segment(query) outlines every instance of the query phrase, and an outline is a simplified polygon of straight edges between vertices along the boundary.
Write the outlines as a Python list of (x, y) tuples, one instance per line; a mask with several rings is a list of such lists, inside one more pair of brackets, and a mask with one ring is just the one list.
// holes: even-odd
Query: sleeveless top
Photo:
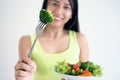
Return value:
[[(72, 31), (69, 31), (69, 36), (70, 40), (69, 47), (63, 52), (62, 52), (55, 54), (48, 53), (45, 51), (44, 50), (40, 44), (41, 43), (37, 40), (32, 53), (32, 60), (35, 61), (36, 65), (37, 65), (37, 69), (34, 75), (34, 80), (61, 80), (61, 79), (54, 70), (54, 68), (57, 62), (60, 62), (65, 60), (65, 61), (70, 63), (73, 64), (77, 63), (79, 61), (80, 49), (78, 44), (77, 35), (76, 37), (76, 32)], [(34, 40), (36, 36), (35, 34), (31, 34), (30, 36), (32, 44), (33, 44)]]

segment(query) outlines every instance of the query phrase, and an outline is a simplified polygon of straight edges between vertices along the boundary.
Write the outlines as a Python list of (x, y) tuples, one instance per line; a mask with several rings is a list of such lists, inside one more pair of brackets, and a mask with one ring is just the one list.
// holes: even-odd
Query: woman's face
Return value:
[(52, 13), (54, 17), (54, 21), (51, 23), (49, 24), (52, 26), (59, 27), (63, 26), (64, 28), (65, 23), (69, 22), (68, 21), (72, 16), (72, 8), (70, 4), (69, 0), (48, 0), (47, 9), (48, 11), (49, 9)]

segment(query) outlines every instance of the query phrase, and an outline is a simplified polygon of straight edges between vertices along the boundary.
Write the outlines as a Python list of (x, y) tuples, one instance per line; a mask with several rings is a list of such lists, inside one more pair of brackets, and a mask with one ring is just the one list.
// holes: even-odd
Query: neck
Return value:
[(55, 27), (51, 28), (50, 26), (46, 26), (46, 27), (43, 33), (42, 32), (43, 36), (47, 36), (47, 37), (56, 39), (64, 35), (66, 32), (63, 28), (59, 27), (61, 28), (53, 28)]

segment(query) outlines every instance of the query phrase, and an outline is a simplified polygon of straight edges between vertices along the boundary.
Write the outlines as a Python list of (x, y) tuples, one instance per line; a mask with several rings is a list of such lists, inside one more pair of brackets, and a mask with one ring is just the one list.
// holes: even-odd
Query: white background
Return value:
[[(80, 26), (81, 32), (87, 36), (90, 49), (90, 60), (95, 62), (95, 63), (99, 64), (104, 68), (103, 71), (104, 74), (102, 79), (100, 80), (119, 80), (120, 78), (120, 61), (120, 34), (120, 0), (79, 0), (79, 16)], [(18, 59), (18, 46), (19, 38), (23, 35), (27, 35), (33, 33), (39, 18), (38, 19), (40, 9), (41, 9), (42, 0), (0, 0), (0, 80), (15, 80), (14, 75), (14, 66), (16, 63)]]

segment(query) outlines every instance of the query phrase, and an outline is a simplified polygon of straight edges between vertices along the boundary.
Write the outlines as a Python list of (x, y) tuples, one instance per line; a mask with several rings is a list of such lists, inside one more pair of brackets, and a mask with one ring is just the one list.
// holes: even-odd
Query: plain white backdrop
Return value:
[[(81, 32), (87, 36), (90, 49), (90, 60), (95, 62), (95, 63), (99, 64), (104, 68), (103, 71), (103, 76), (101, 80), (120, 80), (119, 72), (120, 72), (120, 46), (120, 4), (120, 0), (79, 0), (79, 16), (80, 26)], [(35, 32), (35, 28), (37, 23), (39, 19), (39, 12), (41, 8), (41, 5), (43, 0), (0, 0), (0, 80), (15, 80), (14, 75), (14, 66), (16, 63), (18, 59), (18, 44), (19, 40), (22, 35), (28, 35)]]

